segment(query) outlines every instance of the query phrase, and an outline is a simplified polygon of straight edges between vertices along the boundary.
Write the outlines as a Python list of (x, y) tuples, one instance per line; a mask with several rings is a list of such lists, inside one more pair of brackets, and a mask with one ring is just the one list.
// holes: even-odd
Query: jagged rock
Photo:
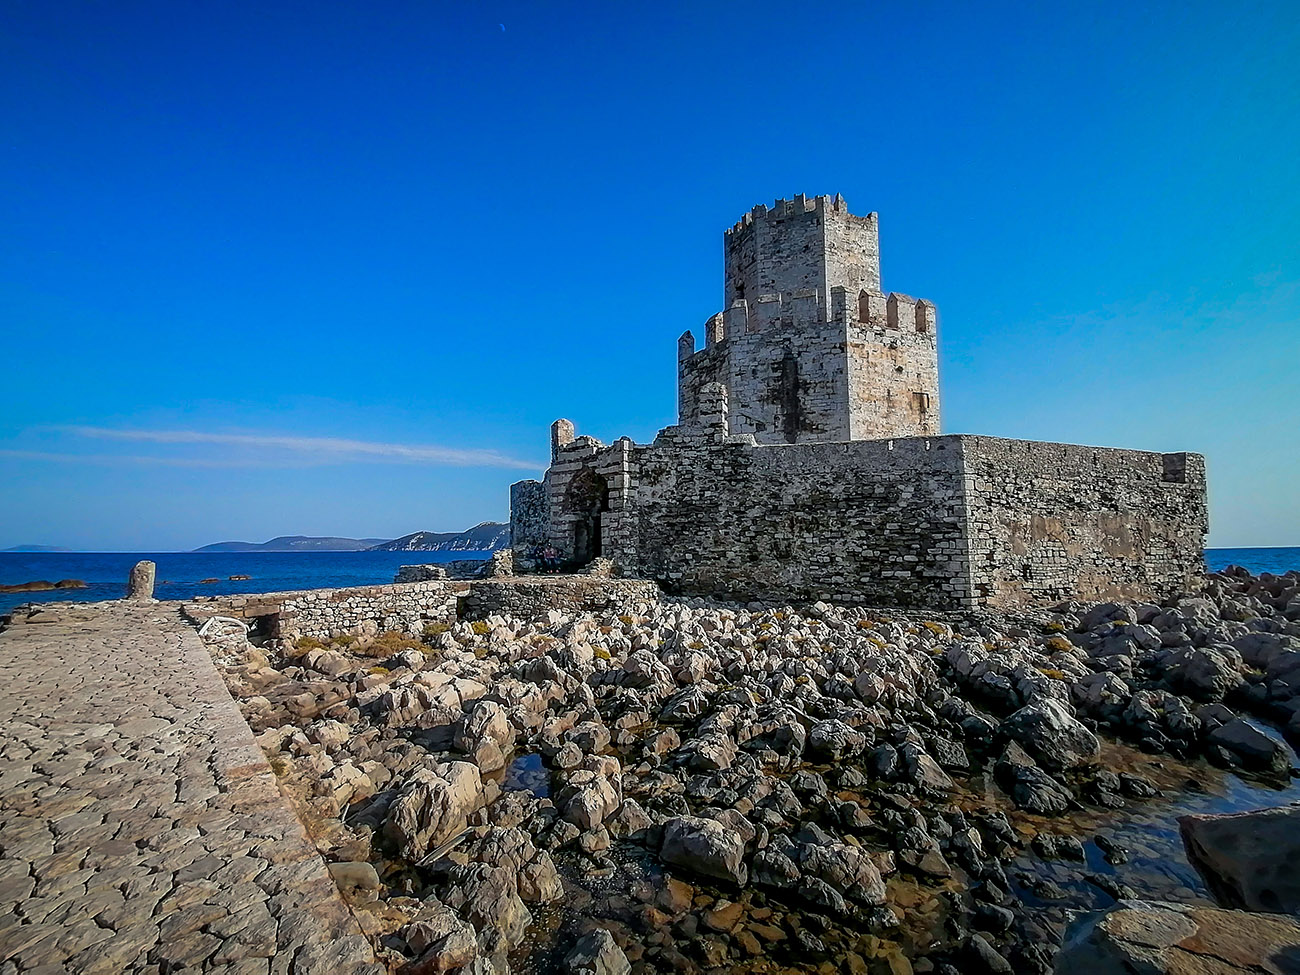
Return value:
[(628, 959), (611, 934), (603, 928), (598, 928), (581, 938), (564, 959), (565, 970), (573, 975), (628, 975), (630, 968)]
[(409, 860), (418, 860), (467, 827), (469, 815), (483, 803), (483, 789), (478, 768), (469, 762), (451, 762), (416, 770), (402, 792), (389, 806), (384, 826), (386, 834), (397, 845), (402, 856)]
[(1056, 700), (1039, 699), (1015, 712), (1002, 723), (1002, 731), (1028, 751), (1046, 770), (1055, 771), (1095, 762), (1100, 754), (1100, 743), (1095, 734), (1077, 720), (1066, 705)]
[(1179, 818), (1180, 831), (1189, 859), (1221, 906), (1255, 911), (1300, 914), (1300, 806), (1290, 806), (1235, 814), (1213, 815), (1190, 815)]
[(532, 916), (519, 895), (515, 876), (509, 869), (481, 863), (455, 867), (450, 874), (451, 884), (444, 899), (447, 906), (455, 910), (479, 932), (481, 942), (486, 928), (496, 932), (508, 950), (520, 944), (532, 920)]
[(617, 810), (621, 802), (620, 790), (606, 775), (586, 769), (581, 769), (570, 774), (567, 784), (557, 798), (557, 805), (562, 811), (563, 818), (584, 831), (597, 829)]
[(1008, 746), (995, 766), (994, 773), (999, 785), (1006, 791), (1018, 808), (1031, 812), (1046, 815), (1058, 815), (1069, 809), (1074, 803), (1073, 796), (1065, 786), (1036, 765), (1031, 757), (1013, 741)]
[(834, 762), (861, 753), (869, 742), (864, 734), (838, 719), (829, 719), (815, 723), (808, 733), (808, 748), (814, 753)]
[(428, 975), (462, 967), (470, 963), (477, 955), (478, 945), (474, 928), (460, 918), (450, 909), (442, 905), (423, 908), (416, 918), (400, 929), (399, 934), (417, 956), (417, 961), (403, 971), (412, 975)]
[(1186, 648), (1170, 651), (1159, 659), (1159, 666), (1163, 668), (1165, 679), (1173, 689), (1202, 701), (1213, 702), (1222, 700), (1229, 693), (1242, 685), (1245, 680), (1241, 672), (1241, 657), (1233, 647)]
[(456, 724), (453, 739), (454, 747), (468, 754), (483, 773), (498, 771), (506, 765), (506, 755), (513, 749), (514, 733), (506, 710), (500, 703), (484, 699), (473, 701), (467, 708), (464, 717)]
[(1055, 975), (1255, 975), (1262, 972), (1283, 975), (1300, 971), (1300, 925), (1294, 917), (1136, 900), (1122, 900), (1107, 910), (1078, 915), (1067, 930), (1055, 964)]
[(800, 872), (805, 880), (810, 877), (818, 878), (846, 896), (874, 906), (885, 903), (885, 884), (867, 852), (859, 848), (833, 841), (822, 844), (805, 843), (800, 846)]
[(714, 820), (687, 816), (670, 819), (664, 825), (664, 834), (659, 856), (664, 862), (681, 867), (743, 887), (748, 880), (748, 870), (744, 862), (745, 844), (735, 831)]

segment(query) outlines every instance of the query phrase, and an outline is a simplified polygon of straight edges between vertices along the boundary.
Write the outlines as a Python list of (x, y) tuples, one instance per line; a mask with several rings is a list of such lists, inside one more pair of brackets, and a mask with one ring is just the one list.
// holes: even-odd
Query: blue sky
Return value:
[(797, 193), (843, 193), (854, 212), (879, 211), (884, 288), (932, 299), (939, 308), (944, 431), (1206, 453), (1211, 477), (1212, 545), (1300, 545), (1300, 398), (1296, 391), (1300, 352), (1300, 21), (1293, 3), (884, 4), (226, 3), (5, 0), (0, 14), (0, 317), (6, 366), (0, 388), (0, 547), (29, 542), (102, 550), (165, 550), (287, 533), (388, 536), (506, 517), (509, 482), (541, 472), (552, 419), (569, 416), (585, 434), (646, 440), (675, 419), (675, 337), (721, 308), (721, 232), (754, 204)]

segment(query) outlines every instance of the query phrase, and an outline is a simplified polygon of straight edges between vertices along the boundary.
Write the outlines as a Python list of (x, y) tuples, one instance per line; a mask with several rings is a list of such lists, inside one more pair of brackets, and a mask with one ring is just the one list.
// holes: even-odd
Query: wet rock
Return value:
[(674, 818), (665, 823), (660, 857), (664, 862), (743, 887), (748, 879), (748, 869), (744, 862), (745, 846), (738, 834), (715, 820), (687, 816)]
[(972, 934), (963, 946), (962, 957), (963, 963), (962, 970), (965, 975), (1014, 975), (1014, 970), (1006, 958), (995, 949), (982, 935)]
[(563, 818), (583, 831), (593, 830), (601, 826), (618, 808), (621, 802), (620, 790), (607, 776), (587, 769), (582, 769), (571, 773), (567, 783), (557, 796), (556, 803), (561, 810)]
[(1276, 774), (1285, 773), (1290, 764), (1287, 749), (1283, 745), (1243, 719), (1237, 718), (1211, 731), (1207, 737), (1207, 743), (1223, 748), (1237, 758), (1243, 767), (1249, 770)]
[(403, 970), (405, 975), (431, 975), (468, 965), (477, 956), (478, 946), (474, 928), (445, 906), (436, 905), (422, 909), (415, 919), (400, 929), (399, 934), (418, 958), (414, 963)]
[(1007, 793), (1018, 808), (1044, 815), (1060, 815), (1076, 803), (1073, 796), (1065, 786), (1036, 765), (1031, 757), (1013, 741), (1008, 746), (995, 766), (994, 772), (996, 781)]
[(629, 975), (630, 965), (627, 956), (619, 946), (610, 932), (602, 928), (598, 928), (581, 938), (564, 959), (565, 971), (574, 975)]
[(453, 868), (449, 878), (451, 882), (443, 899), (446, 905), (456, 911), (479, 932), (481, 942), (485, 940), (491, 945), (493, 938), (484, 939), (484, 932), (494, 932), (507, 951), (520, 944), (532, 920), (532, 916), (519, 895), (515, 877), (509, 869), (480, 863)]
[(464, 717), (456, 725), (453, 738), (454, 747), (470, 756), (482, 772), (489, 773), (505, 767), (507, 754), (512, 750), (514, 742), (514, 731), (510, 724), (506, 709), (495, 701), (481, 699), (471, 703), (467, 708)]
[(1180, 831), (1189, 859), (1221, 906), (1254, 911), (1300, 913), (1300, 806), (1289, 806), (1236, 814), (1183, 816), (1179, 820)]
[(1136, 900), (1124, 900), (1105, 911), (1082, 914), (1068, 928), (1054, 968), (1056, 975), (1235, 975), (1296, 972), (1300, 955), (1300, 923), (1293, 917)]
[(1038, 855), (1046, 859), (1062, 859), (1080, 862), (1085, 862), (1085, 852), (1082, 844), (1076, 837), (1065, 835), (1040, 833), (1032, 840), (1032, 847)]

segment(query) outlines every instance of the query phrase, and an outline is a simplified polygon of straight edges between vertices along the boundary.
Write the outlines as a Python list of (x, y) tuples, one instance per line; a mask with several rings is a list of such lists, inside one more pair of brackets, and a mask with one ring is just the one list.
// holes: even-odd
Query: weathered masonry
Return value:
[(696, 353), (688, 332), (680, 344), (680, 421), (643, 446), (623, 438), (610, 445), (579, 435), (567, 419), (552, 427), (552, 462), (543, 482), (521, 481), (511, 491), (516, 564), (527, 567), (529, 550), (549, 544), (575, 566), (605, 556), (626, 575), (654, 580), (670, 592), (775, 601), (826, 600), (900, 606), (1010, 608), (1069, 599), (1150, 598), (1197, 587), (1204, 570), (1205, 467), (1201, 456), (939, 434), (934, 306), (881, 292), (875, 216), (853, 217), (839, 197), (797, 198), (753, 211), (726, 236), (726, 287), (730, 308), (707, 325), (707, 348)]
[(877, 214), (851, 215), (842, 197), (798, 197), (755, 208), (724, 235), (725, 267), (724, 310), (705, 323), (705, 348), (696, 352), (694, 335), (688, 331), (679, 338), (679, 419), (697, 416), (703, 386), (717, 382), (729, 390), (731, 433), (753, 435), (757, 443), (804, 443), (938, 434), (940, 428), (935, 305), (898, 293), (881, 293)]

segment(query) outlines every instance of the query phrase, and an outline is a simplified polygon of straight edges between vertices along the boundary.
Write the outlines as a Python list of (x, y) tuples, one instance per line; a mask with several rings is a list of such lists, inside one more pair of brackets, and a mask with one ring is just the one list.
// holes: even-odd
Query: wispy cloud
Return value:
[(130, 464), (200, 468), (228, 468), (256, 466), (247, 460), (231, 459), (111, 454), (66, 453), (0, 448), (0, 458), (57, 463), (72, 463), (102, 465), (117, 465)]
[[(317, 463), (374, 462), (399, 462), (468, 467), (492, 467), (535, 470), (546, 465), (533, 461), (512, 457), (495, 450), (454, 448), (440, 445), (391, 443), (328, 437), (309, 437), (282, 435), (217, 433), (193, 430), (156, 430), (122, 429), (91, 426), (63, 426), (52, 429), (74, 436), (104, 440), (171, 445), (209, 445), (288, 455), (298, 460)], [(177, 464), (184, 466), (256, 466), (236, 458), (211, 459), (180, 457), (131, 457), (132, 461)], [(34, 459), (85, 459), (92, 455), (48, 454), (37, 457), (35, 452), (27, 452)], [(2, 451), (5, 456), (15, 456), (23, 451)]]

